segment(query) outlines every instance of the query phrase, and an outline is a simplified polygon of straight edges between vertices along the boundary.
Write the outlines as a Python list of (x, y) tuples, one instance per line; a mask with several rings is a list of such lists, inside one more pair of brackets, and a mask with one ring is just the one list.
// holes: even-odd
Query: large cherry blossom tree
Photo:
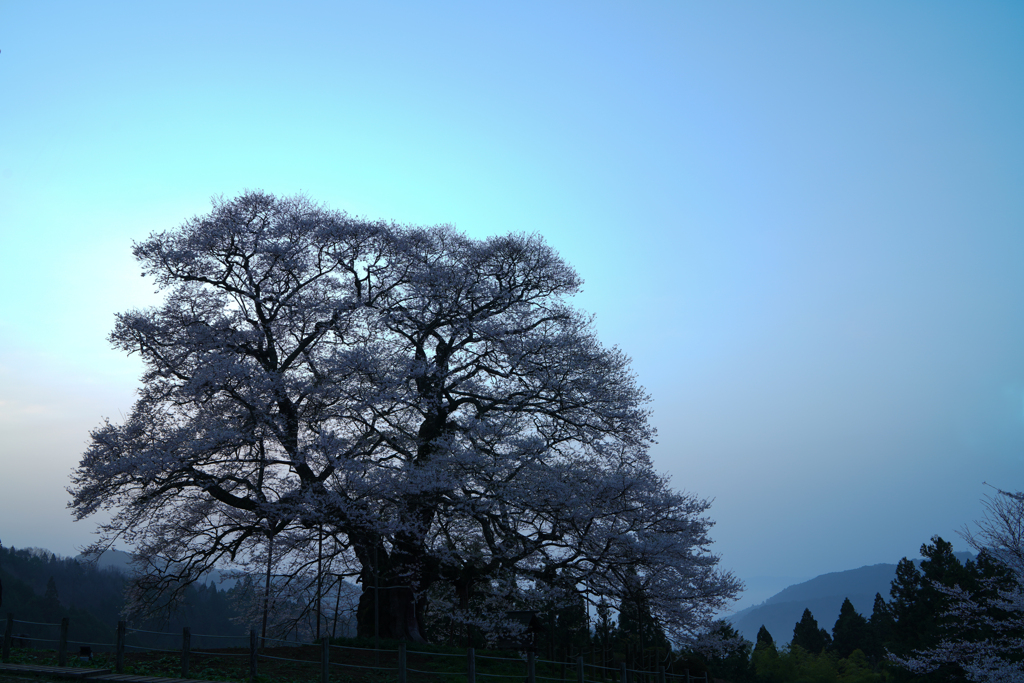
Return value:
[(637, 383), (624, 353), (600, 345), (589, 318), (566, 303), (582, 284), (578, 276), (539, 236), (514, 234), (475, 241), (449, 227), (418, 228), (356, 219), (301, 198), (249, 192), (232, 200), (215, 200), (212, 211), (135, 245), (134, 255), (167, 296), (159, 308), (120, 313), (110, 340), (119, 349), (140, 355), (146, 365), (137, 402), (125, 421), (100, 425), (73, 475), (71, 508), (79, 519), (107, 508), (111, 520), (100, 526), (96, 549), (122, 539), (133, 546), (145, 570), (139, 596), (164, 596), (214, 567), (265, 561), (269, 592), (272, 566), (286, 556), (308, 568), (326, 533), (333, 572), (348, 572), (362, 583), (359, 630), (371, 633), (376, 592), (382, 635), (420, 640), (422, 615), (431, 588), (447, 585), (465, 614), (475, 594), (501, 595), (510, 605), (557, 581), (622, 601), (643, 590), (654, 617), (678, 635), (704, 624), (740, 587), (710, 551), (708, 501), (672, 489), (647, 457), (655, 435), (649, 421), (648, 396)]

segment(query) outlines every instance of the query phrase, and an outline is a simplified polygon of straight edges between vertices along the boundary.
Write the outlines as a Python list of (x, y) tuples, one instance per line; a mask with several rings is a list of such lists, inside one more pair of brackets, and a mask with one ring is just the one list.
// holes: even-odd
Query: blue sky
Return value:
[(0, 537), (7, 546), (39, 545), (67, 555), (86, 542), (93, 523), (71, 524), (63, 488), (95, 425), (129, 412), (140, 366), (106, 345), (115, 312), (157, 301), (129, 255), (132, 242), (208, 209), (210, 196), (257, 188), (280, 194), (300, 192), (349, 213), (415, 224), (451, 223), (475, 237), (520, 230), (541, 233), (586, 280), (576, 305), (595, 314), (601, 340), (626, 349), (650, 393), (660, 438), (653, 457), (678, 487), (714, 498), (716, 550), (752, 587), (747, 602), (794, 579), (913, 555), (932, 534), (947, 536), (979, 514), (984, 481), (1016, 491), (1024, 486), (1024, 6), (1018, 3), (871, 2), (845, 3), (332, 3), (186, 2), (22, 3), (0, 0), (0, 367)]

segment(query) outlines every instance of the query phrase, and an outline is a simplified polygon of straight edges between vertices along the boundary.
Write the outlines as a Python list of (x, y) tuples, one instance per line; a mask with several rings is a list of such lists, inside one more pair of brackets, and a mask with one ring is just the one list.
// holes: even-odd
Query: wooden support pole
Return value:
[(627, 664), (623, 661), (620, 665), (621, 679), (621, 683), (629, 683), (628, 678)]
[(58, 665), (61, 667), (67, 667), (67, 644), (69, 621), (69, 617), (62, 617), (60, 625), (60, 632), (58, 644)]
[(256, 683), (258, 667), (258, 648), (259, 642), (257, 638), (256, 632), (254, 629), (250, 631), (250, 654), (249, 679), (250, 683)]
[(535, 654), (531, 649), (527, 656), (527, 683), (536, 683), (536, 659)]
[(190, 627), (184, 625), (182, 635), (181, 666), (181, 677), (186, 679), (189, 678), (190, 635)]
[(584, 657), (581, 655), (577, 657), (577, 683), (584, 683), (585, 679), (584, 664)]
[(664, 665), (658, 665), (658, 677), (657, 679), (658, 683), (666, 683), (666, 671)]
[(467, 653), (467, 683), (476, 683), (475, 648), (469, 646)]
[(13, 624), (14, 620), (13, 613), (8, 612), (7, 616), (2, 649), (2, 661), (5, 663), (9, 662), (10, 656), (10, 652), (13, 636)]
[(115, 670), (116, 674), (123, 674), (124, 670), (124, 662), (126, 631), (126, 621), (120, 620), (117, 625), (116, 639)]
[(329, 669), (330, 665), (330, 644), (329, 639), (326, 633), (324, 633), (321, 642), (321, 683), (329, 683), (330, 673)]
[(398, 652), (398, 683), (407, 683), (407, 673), (406, 642), (400, 642)]

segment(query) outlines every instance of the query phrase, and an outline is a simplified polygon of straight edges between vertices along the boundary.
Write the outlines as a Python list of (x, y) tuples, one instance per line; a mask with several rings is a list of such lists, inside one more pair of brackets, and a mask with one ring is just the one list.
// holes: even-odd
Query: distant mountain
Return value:
[[(810, 609), (819, 626), (830, 632), (838, 617), (844, 599), (849, 598), (855, 609), (865, 617), (870, 617), (873, 607), (875, 595), (880, 594), (888, 601), (891, 582), (895, 577), (897, 564), (877, 564), (845, 571), (825, 574), (787, 588), (758, 605), (742, 610), (727, 618), (740, 633), (749, 640), (754, 641), (761, 624), (768, 629), (777, 644), (788, 643), (792, 638), (793, 628), (802, 616), (804, 609)], [(962, 552), (955, 554), (961, 562), (974, 558), (974, 554)]]

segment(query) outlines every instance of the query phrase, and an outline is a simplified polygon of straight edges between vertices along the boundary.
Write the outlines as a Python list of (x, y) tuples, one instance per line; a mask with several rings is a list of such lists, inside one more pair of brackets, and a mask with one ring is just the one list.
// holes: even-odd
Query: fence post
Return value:
[(584, 683), (585, 679), (584, 670), (584, 657), (580, 654), (577, 658), (577, 683)]
[(467, 683), (476, 683), (475, 649), (475, 648), (469, 646), (467, 653), (467, 662), (468, 666), (467, 677)]
[(527, 658), (527, 683), (536, 683), (536, 670), (535, 653), (531, 650), (529, 650)]
[(628, 675), (627, 666), (625, 662), (620, 662), (621, 683), (629, 683), (628, 679)]
[(10, 658), (10, 652), (13, 636), (13, 624), (14, 620), (13, 613), (8, 612), (7, 616), (2, 651), (2, 661), (6, 664)]
[(255, 629), (251, 629), (250, 632), (250, 666), (249, 679), (250, 683), (256, 683), (258, 666), (257, 667), (258, 657), (258, 642)]
[(124, 666), (124, 660), (126, 633), (126, 622), (122, 620), (117, 623), (116, 640), (115, 671), (118, 674), (123, 674)]
[(58, 666), (63, 667), (67, 667), (67, 642), (69, 621), (69, 617), (62, 617), (60, 625), (60, 631), (58, 647)]
[(666, 671), (665, 666), (659, 664), (658, 669), (658, 674), (657, 679), (658, 683), (666, 683)]
[(181, 668), (181, 677), (186, 679), (189, 678), (189, 666), (190, 644), (190, 627), (184, 625), (182, 635)]
[(406, 650), (406, 644), (404, 641), (399, 643), (398, 650), (398, 683), (407, 683), (407, 673)]
[(329, 683), (329, 678), (330, 674), (329, 670), (330, 662), (330, 644), (328, 636), (325, 631), (322, 637), (321, 666), (321, 683)]

